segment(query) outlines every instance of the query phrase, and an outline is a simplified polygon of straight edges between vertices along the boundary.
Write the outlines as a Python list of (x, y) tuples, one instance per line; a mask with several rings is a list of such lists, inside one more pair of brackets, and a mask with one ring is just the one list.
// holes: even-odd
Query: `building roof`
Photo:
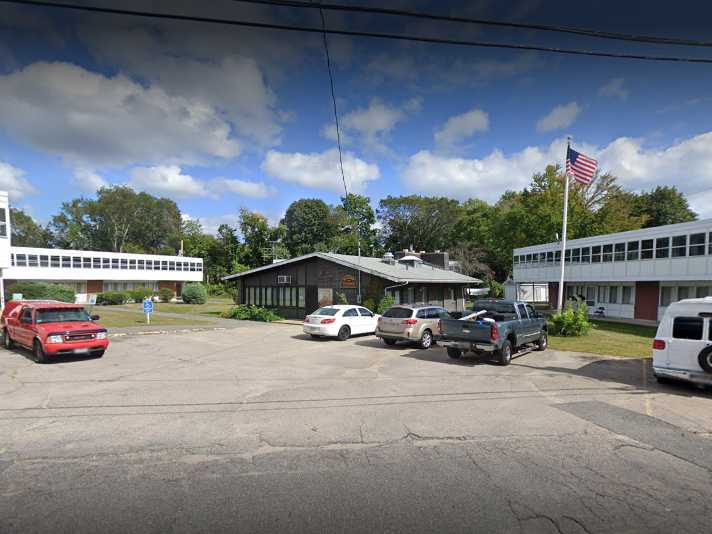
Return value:
[(419, 264), (412, 266), (397, 262), (393, 264), (387, 263), (378, 257), (369, 257), (321, 252), (316, 252), (304, 255), (261, 267), (226, 276), (223, 280), (237, 279), (244, 276), (312, 258), (319, 258), (399, 283), (448, 283), (471, 284), (481, 283), (481, 280), (458, 273), (427, 264)]

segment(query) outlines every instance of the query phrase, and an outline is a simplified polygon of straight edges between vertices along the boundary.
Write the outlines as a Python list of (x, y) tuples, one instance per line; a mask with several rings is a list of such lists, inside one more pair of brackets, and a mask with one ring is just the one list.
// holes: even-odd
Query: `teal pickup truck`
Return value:
[(526, 302), (507, 300), (487, 299), (475, 301), (470, 314), (463, 319), (441, 319), (439, 323), (439, 331), (436, 337), (438, 344), (445, 347), (450, 358), (460, 358), (464, 352), (472, 351), (477, 354), (488, 353), (493, 354), (501, 365), (509, 365), (513, 355), (527, 345), (534, 344), (537, 350), (545, 350), (547, 346), (547, 323), (544, 317)]

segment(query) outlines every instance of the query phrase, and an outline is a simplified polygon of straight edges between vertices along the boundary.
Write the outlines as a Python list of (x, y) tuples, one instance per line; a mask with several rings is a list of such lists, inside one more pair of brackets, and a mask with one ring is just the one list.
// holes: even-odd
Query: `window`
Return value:
[(570, 263), (571, 261), (571, 253), (572, 253), (571, 249), (567, 249), (565, 252), (565, 261), (566, 263)]
[(127, 270), (128, 268), (128, 261), (129, 260), (121, 258), (123, 259), (120, 259), (120, 268), (123, 270)]
[(1, 210), (0, 208), (0, 237), (2, 237), (6, 238), (7, 236), (7, 214), (6, 209), (2, 208)]
[(581, 263), (589, 263), (590, 261), (590, 247), (585, 247), (581, 249)]
[(712, 254), (712, 233), (711, 231), (708, 235), (708, 252), (711, 256)]
[(536, 317), (537, 315), (535, 311), (531, 305), (527, 304), (526, 307), (527, 313), (529, 318), (531, 319)]
[(554, 253), (552, 252), (547, 252), (547, 262), (549, 263), (553, 263), (554, 259)]
[(608, 290), (608, 286), (599, 286), (598, 289), (598, 302), (601, 303), (607, 303), (608, 301), (607, 294)]
[(135, 270), (136, 268), (136, 260), (134, 259), (130, 259), (129, 262), (129, 269), (131, 270)]
[(586, 288), (586, 300), (591, 302), (595, 302), (596, 294), (595, 287), (590, 287), (590, 286)]
[(93, 258), (92, 259), (92, 267), (96, 269), (100, 269), (101, 267), (101, 258), (95, 257)]
[(701, 340), (703, 332), (703, 319), (699, 317), (675, 317), (673, 324), (673, 338), (682, 339)]
[(618, 287), (616, 286), (611, 286), (609, 289), (609, 302), (615, 305), (618, 301)]
[(615, 243), (614, 254), (614, 261), (624, 261), (625, 259), (625, 250), (626, 244), (624, 243), (617, 243), (616, 245)]
[(560, 263), (561, 259), (561, 252), (562, 251), (559, 250), (555, 251), (555, 261), (556, 263)]
[(690, 287), (682, 286), (682, 287), (678, 287), (677, 296), (677, 300), (683, 300), (689, 298)]
[(39, 266), (42, 267), (48, 267), (49, 265), (49, 257), (46, 255), (40, 255), (39, 258)]
[(145, 260), (140, 259), (138, 260), (137, 261), (137, 269), (141, 270), (145, 270)]
[(532, 263), (532, 254), (527, 254), (526, 257), (526, 263)]
[(572, 250), (572, 262), (575, 263), (579, 263), (580, 261), (580, 256), (581, 250), (578, 248)]
[(601, 246), (593, 246), (592, 249), (592, 263), (600, 263), (601, 261)]
[(521, 304), (517, 304), (517, 309), (520, 319), (527, 319), (527, 315), (525, 306)]
[(82, 268), (82, 258), (80, 257), (72, 257), (72, 268)]
[(683, 257), (687, 256), (687, 235), (681, 236), (676, 236), (672, 238), (672, 257)]
[(102, 268), (104, 269), (108, 269), (111, 267), (110, 262), (111, 261), (110, 258), (102, 258)]
[(36, 267), (39, 265), (38, 261), (38, 257), (39, 256), (31, 254), (27, 256), (27, 265), (30, 267)]
[(654, 240), (650, 239), (641, 241), (641, 259), (653, 259), (654, 244)]
[(153, 260), (146, 260), (145, 265), (145, 269), (148, 270), (153, 270)]
[(669, 305), (671, 301), (671, 294), (672, 288), (667, 286), (661, 287), (660, 292), (660, 306), (665, 307)]
[(690, 235), (690, 239), (689, 256), (700, 256), (705, 255), (705, 234), (703, 233), (696, 234)]
[(635, 261), (639, 260), (639, 247), (640, 243), (637, 241), (627, 242), (627, 260), (631, 261)]
[(50, 261), (50, 266), (53, 267), (60, 267), (60, 256), (51, 256)]
[(709, 287), (697, 287), (696, 290), (696, 297), (699, 298), (703, 298), (712, 295), (711, 288)]
[(356, 308), (348, 308), (350, 309), (345, 310), (343, 314), (343, 317), (357, 317), (358, 315)]
[(175, 261), (169, 261), (169, 269), (170, 271), (174, 271), (176, 270)]
[(613, 245), (604, 245), (603, 248), (602, 258), (603, 262), (611, 262), (613, 258)]
[(669, 258), (669, 246), (670, 238), (656, 238), (656, 247), (655, 258)]
[(203, 266), (202, 262), (197, 262), (196, 266), (196, 270), (199, 272), (202, 272), (203, 270)]
[(183, 271), (183, 262), (179, 262), (181, 261), (177, 262), (176, 263), (176, 270), (179, 271)]
[(71, 257), (67, 256), (62, 256), (62, 268), (71, 268)]
[(621, 303), (624, 304), (632, 304), (632, 287), (630, 286), (624, 286), (622, 289), (622, 296)]
[(278, 275), (277, 278), (277, 283), (280, 284), (291, 284), (291, 276), (287, 275)]
[(168, 270), (168, 261), (166, 260), (162, 260), (161, 263), (161, 270), (166, 271)]

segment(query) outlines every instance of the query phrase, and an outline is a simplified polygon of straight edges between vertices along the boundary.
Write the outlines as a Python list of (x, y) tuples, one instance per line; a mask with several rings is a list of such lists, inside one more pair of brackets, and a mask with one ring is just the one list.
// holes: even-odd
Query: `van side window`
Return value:
[(703, 319), (699, 317), (678, 317), (674, 319), (673, 326), (673, 338), (682, 339), (701, 340), (703, 336)]

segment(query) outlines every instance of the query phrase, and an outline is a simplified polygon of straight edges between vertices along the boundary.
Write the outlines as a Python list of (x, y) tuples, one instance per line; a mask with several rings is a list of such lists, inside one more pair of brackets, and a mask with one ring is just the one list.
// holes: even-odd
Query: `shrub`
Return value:
[(110, 291), (97, 294), (97, 305), (119, 305), (124, 304), (128, 301), (130, 297), (129, 293), (120, 291)]
[(549, 326), (549, 330), (551, 334), (565, 337), (576, 336), (582, 336), (588, 334), (591, 327), (587, 314), (587, 308), (584, 302), (579, 300), (575, 309), (571, 304), (567, 304), (564, 310), (551, 316)]
[(382, 314), (389, 308), (395, 304), (395, 300), (393, 296), (389, 295), (385, 295), (380, 301), (377, 307), (376, 311), (379, 315)]
[(206, 284), (207, 292), (209, 296), (224, 296), (228, 294), (228, 288), (223, 284)]
[(221, 317), (230, 319), (249, 320), (267, 322), (277, 321), (282, 319), (280, 316), (268, 309), (251, 305), (239, 305), (222, 313)]
[(376, 304), (373, 298), (365, 298), (363, 302), (363, 306), (369, 310), (374, 311), (375, 311), (376, 307)]
[(173, 299), (174, 295), (174, 291), (170, 288), (164, 288), (166, 287), (158, 289), (158, 294), (160, 301), (165, 303), (169, 302)]
[(138, 287), (128, 291), (128, 293), (131, 299), (136, 303), (143, 302), (144, 299), (149, 298), (153, 295), (153, 290), (149, 288), (145, 287)]
[(205, 304), (208, 299), (208, 292), (204, 285), (198, 282), (189, 283), (184, 286), (182, 292), (182, 299), (184, 303), (191, 304)]
[(6, 300), (10, 299), (13, 293), (22, 293), (23, 299), (32, 300), (54, 300), (71, 303), (75, 303), (75, 291), (70, 287), (59, 284), (40, 282), (19, 282), (9, 286), (6, 290)]
[(335, 298), (336, 304), (342, 305), (344, 304), (348, 304), (348, 300), (343, 292), (336, 291), (338, 292), (335, 292)]

